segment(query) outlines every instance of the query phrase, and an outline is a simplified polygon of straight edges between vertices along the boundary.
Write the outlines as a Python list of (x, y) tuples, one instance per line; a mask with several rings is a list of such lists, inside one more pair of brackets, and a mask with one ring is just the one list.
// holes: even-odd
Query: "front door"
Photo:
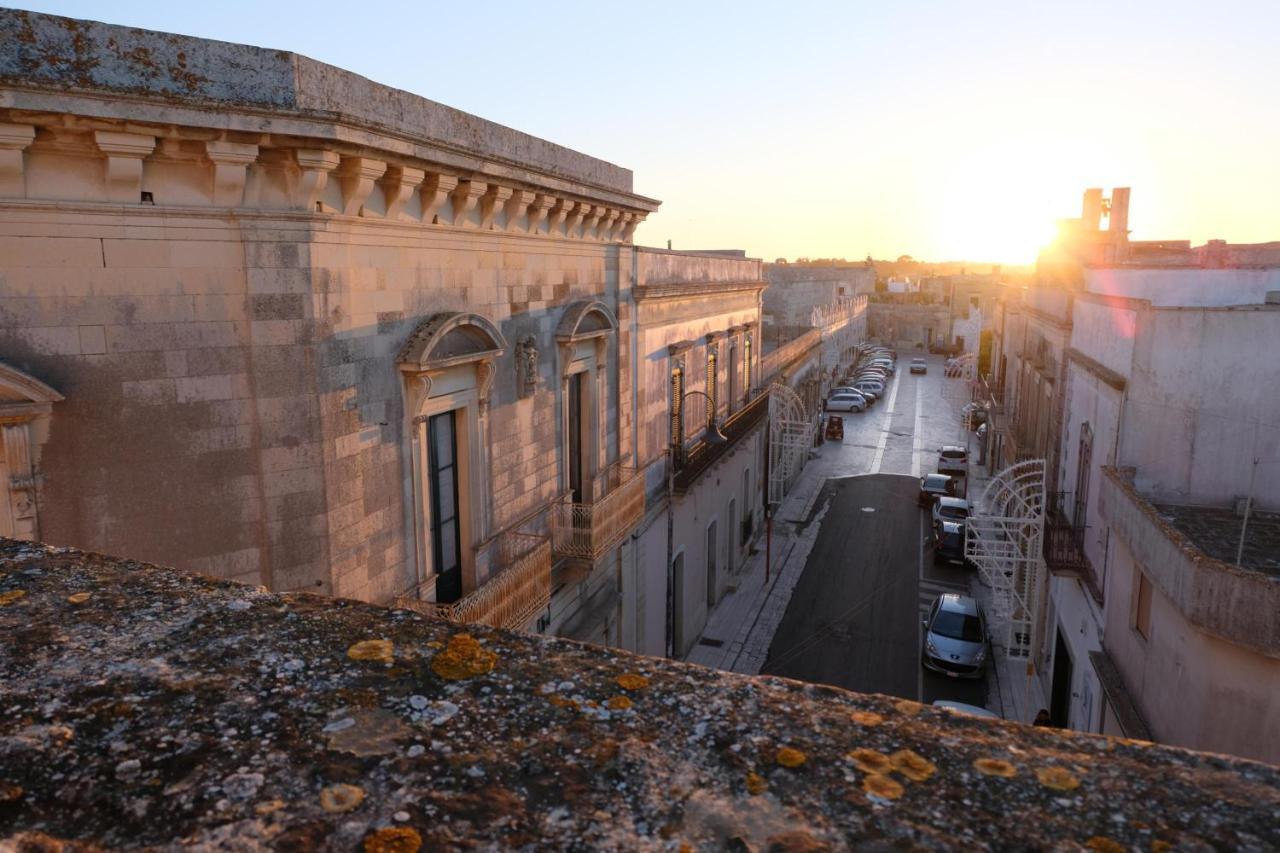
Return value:
[(1052, 684), (1050, 717), (1051, 725), (1061, 728), (1067, 728), (1069, 723), (1073, 663), (1066, 642), (1060, 630), (1056, 631), (1056, 641)]
[(716, 602), (717, 582), (717, 522), (712, 522), (707, 529), (706, 560), (707, 603), (709, 608), (714, 606)]
[(455, 411), (451, 411), (429, 417), (428, 432), (431, 526), (433, 565), (438, 576), (436, 584), (436, 602), (447, 603), (457, 601), (461, 596), (461, 542), (458, 506), (458, 484), (457, 445), (455, 429)]
[(737, 544), (740, 533), (737, 522), (737, 508), (736, 499), (731, 499), (728, 508), (728, 518), (727, 539), (728, 545), (726, 567), (728, 572), (732, 573), (735, 567), (735, 554), (737, 550)]

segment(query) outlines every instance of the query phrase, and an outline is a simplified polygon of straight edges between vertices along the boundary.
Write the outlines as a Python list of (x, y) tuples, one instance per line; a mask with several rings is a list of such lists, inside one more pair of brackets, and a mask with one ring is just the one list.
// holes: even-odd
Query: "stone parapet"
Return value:
[(0, 628), (9, 639), (0, 649), (6, 712), (0, 722), (0, 847), (17, 849), (157, 847), (342, 850), (480, 848), (702, 849), (987, 848), (1020, 849), (1270, 849), (1280, 846), (1280, 770), (1271, 766), (1129, 740), (1070, 733), (951, 714), (910, 702), (769, 678), (743, 676), (566, 641), (436, 621), (412, 612), (305, 595), (284, 595), (128, 561), (26, 543), (0, 542)]

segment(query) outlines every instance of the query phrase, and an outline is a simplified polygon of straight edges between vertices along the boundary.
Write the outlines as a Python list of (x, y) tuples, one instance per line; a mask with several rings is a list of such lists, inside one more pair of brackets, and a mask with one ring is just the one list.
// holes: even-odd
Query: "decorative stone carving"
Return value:
[(556, 203), (556, 197), (544, 194), (536, 194), (528, 209), (528, 233), (534, 234), (540, 233), (547, 220), (548, 213)]
[(567, 199), (557, 199), (548, 216), (548, 233), (554, 236), (562, 234), (561, 227), (577, 202)]
[(518, 342), (516, 348), (517, 386), (518, 396), (523, 399), (533, 396), (536, 392), (539, 377), (538, 366), (538, 351), (536, 345), (536, 338), (532, 335), (527, 335)]
[(0, 197), (15, 198), (25, 198), (24, 159), (24, 150), (34, 141), (35, 131), (33, 126), (10, 124), (0, 124)]
[(607, 210), (600, 223), (597, 234), (597, 238), (606, 242), (612, 241), (616, 227), (623, 212), (616, 209), (611, 208)]
[(218, 207), (238, 207), (244, 203), (248, 167), (257, 160), (259, 150), (256, 144), (246, 144), (217, 140), (205, 142), (206, 154), (214, 164), (214, 173), (213, 204)]
[(362, 157), (344, 157), (341, 162), (340, 176), (342, 185), (343, 203), (342, 214), (349, 216), (359, 216), (365, 202), (368, 198), (377, 180), (383, 176), (387, 169), (387, 164), (383, 161)]
[(107, 155), (106, 187), (109, 201), (124, 204), (138, 204), (140, 200), (143, 159), (154, 151), (156, 142), (154, 137), (134, 134), (99, 131), (95, 131), (94, 140), (100, 151)]
[(566, 228), (565, 233), (567, 237), (576, 238), (581, 236), (578, 229), (587, 213), (591, 210), (591, 205), (585, 202), (576, 202), (566, 222)]
[(647, 213), (639, 212), (641, 213), (631, 212), (629, 220), (623, 228), (621, 237), (622, 241), (628, 243), (632, 242), (635, 230), (638, 226), (647, 217)]
[(505, 207), (506, 231), (511, 232), (521, 230), (520, 221), (522, 216), (529, 207), (535, 196), (532, 192), (519, 190), (514, 192)]
[(422, 223), (427, 224), (433, 224), (439, 211), (458, 186), (458, 179), (454, 176), (437, 173), (428, 173), (421, 190), (422, 206)]
[(595, 236), (595, 230), (606, 210), (603, 206), (592, 206), (587, 213), (584, 220), (582, 236), (585, 239), (591, 236)]
[(384, 194), (387, 220), (399, 219), (409, 199), (417, 188), (422, 184), (426, 174), (424, 170), (402, 166), (390, 166), (381, 184)]
[(294, 155), (302, 172), (294, 199), (294, 205), (296, 209), (310, 212), (315, 210), (321, 194), (326, 187), (329, 173), (339, 166), (341, 159), (339, 153), (315, 149), (297, 149)]
[(453, 212), (452, 224), (456, 227), (468, 227), (468, 215), (475, 207), (478, 201), (486, 192), (488, 185), (484, 182), (471, 180), (459, 181), (450, 196), (452, 202)]
[(481, 415), (486, 415), (489, 409), (491, 392), (496, 372), (496, 368), (492, 358), (487, 358), (476, 363), (479, 408)]
[(482, 197), (480, 207), (481, 211), (480, 230), (492, 230), (495, 226), (495, 221), (497, 213), (505, 208), (508, 202), (514, 195), (514, 189), (490, 183), (487, 190)]

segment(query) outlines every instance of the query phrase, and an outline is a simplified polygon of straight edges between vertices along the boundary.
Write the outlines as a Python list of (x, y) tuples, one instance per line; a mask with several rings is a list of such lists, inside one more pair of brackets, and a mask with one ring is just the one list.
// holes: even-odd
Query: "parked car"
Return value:
[(859, 394), (835, 394), (826, 402), (826, 409), (832, 411), (838, 411), (861, 412), (865, 410), (867, 406), (866, 398)]
[(967, 451), (964, 447), (949, 445), (940, 448), (936, 470), (941, 473), (965, 474), (967, 470)]
[(918, 357), (912, 359), (910, 365), (910, 374), (927, 374), (927, 361), (923, 358)]
[(878, 380), (866, 379), (861, 379), (851, 383), (852, 387), (862, 393), (868, 391), (879, 397), (884, 395), (886, 389), (884, 383)]
[(943, 562), (962, 565), (966, 565), (965, 550), (965, 537), (963, 523), (942, 519), (934, 522), (934, 533), (933, 546), (935, 562)]
[(833, 388), (829, 393), (828, 398), (841, 394), (852, 394), (864, 397), (864, 403), (870, 404), (873, 400), (866, 399), (866, 395), (851, 386), (845, 385)]
[(932, 519), (935, 523), (941, 520), (953, 521), (961, 523), (969, 516), (971, 509), (969, 502), (965, 498), (953, 497), (940, 497), (933, 506), (932, 513)]
[(971, 430), (976, 430), (988, 421), (988, 411), (983, 405), (977, 402), (970, 402), (963, 407), (961, 411), (962, 418), (966, 419), (968, 425)]
[(944, 593), (935, 600), (923, 625), (925, 632), (922, 663), (926, 668), (953, 677), (977, 679), (984, 676), (987, 658), (988, 643), (984, 616), (981, 607), (975, 599), (954, 593)]
[(987, 719), (1003, 719), (1000, 715), (986, 708), (950, 700), (934, 700), (932, 706), (953, 713)]
[(922, 506), (929, 507), (939, 498), (954, 496), (955, 481), (949, 476), (944, 474), (927, 474), (921, 478), (921, 484), (918, 503)]

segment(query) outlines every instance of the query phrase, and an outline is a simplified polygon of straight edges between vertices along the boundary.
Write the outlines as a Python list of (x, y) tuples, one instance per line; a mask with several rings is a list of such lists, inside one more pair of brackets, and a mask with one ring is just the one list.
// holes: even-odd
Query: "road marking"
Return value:
[(922, 455), (923, 449), (922, 445), (923, 439), (921, 428), (923, 394), (918, 383), (915, 401), (915, 410), (913, 430), (912, 476), (917, 477), (921, 476)]
[(884, 422), (870, 471), (872, 475), (880, 472), (882, 462), (891, 428), (891, 423), (894, 412), (894, 407), (900, 382), (900, 373), (894, 377), (887, 405)]

